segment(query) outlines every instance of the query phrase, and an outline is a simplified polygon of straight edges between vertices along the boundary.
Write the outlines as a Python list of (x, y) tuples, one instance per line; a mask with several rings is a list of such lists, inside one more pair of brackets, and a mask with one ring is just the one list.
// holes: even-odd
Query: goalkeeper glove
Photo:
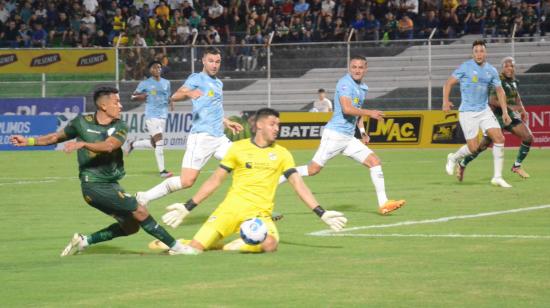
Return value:
[(318, 206), (312, 210), (334, 231), (341, 231), (344, 227), (347, 222), (347, 218), (345, 217), (343, 213), (336, 211), (328, 211), (324, 210), (321, 206)]
[(167, 225), (173, 228), (177, 228), (181, 224), (184, 219), (197, 204), (191, 199), (184, 204), (180, 203), (176, 203), (171, 205), (165, 209), (170, 210), (162, 216), (162, 221)]

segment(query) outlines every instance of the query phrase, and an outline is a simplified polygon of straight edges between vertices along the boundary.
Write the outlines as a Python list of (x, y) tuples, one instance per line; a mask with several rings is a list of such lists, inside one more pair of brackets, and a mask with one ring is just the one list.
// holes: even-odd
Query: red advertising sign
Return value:
[[(544, 105), (540, 106), (526, 106), (528, 117), (527, 123), (534, 136), (534, 141), (532, 145), (534, 147), (550, 147), (550, 105)], [(505, 137), (506, 139), (505, 146), (512, 147), (519, 146), (521, 142), (519, 138), (506, 131), (505, 132)]]

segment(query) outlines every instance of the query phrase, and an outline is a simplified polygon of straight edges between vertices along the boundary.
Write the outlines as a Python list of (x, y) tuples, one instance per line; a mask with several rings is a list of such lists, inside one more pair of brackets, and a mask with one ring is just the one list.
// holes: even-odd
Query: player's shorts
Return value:
[(186, 149), (182, 163), (182, 168), (188, 168), (196, 170), (200, 170), (214, 154), (215, 159), (221, 160), (226, 154), (232, 143), (225, 135), (219, 137), (215, 137), (205, 133), (192, 133), (194, 134), (189, 134), (186, 145)]
[(260, 217), (266, 225), (269, 235), (275, 238), (278, 243), (279, 241), (279, 234), (274, 222), (273, 221), (270, 212), (251, 207), (247, 205), (233, 203), (225, 201), (218, 206), (218, 207), (209, 217), (196, 234), (195, 233), (194, 239), (202, 244), (206, 249), (216, 242), (217, 240), (225, 238), (240, 231), (240, 225), (246, 220), (253, 218)]
[(138, 204), (134, 196), (127, 194), (121, 186), (117, 183), (103, 183), (81, 182), (81, 187), (84, 200), (90, 205), (108, 215), (115, 217), (120, 222), (131, 215), (137, 208)]
[(345, 135), (329, 129), (325, 128), (323, 132), (320, 145), (312, 160), (321, 166), (323, 166), (332, 158), (341, 153), (346, 156), (350, 157), (362, 164), (368, 156), (374, 152), (358, 139), (353, 136)]
[(150, 118), (145, 120), (145, 123), (150, 136), (153, 136), (164, 133), (166, 124), (166, 119), (156, 118)]
[(488, 106), (485, 110), (478, 112), (459, 112), (459, 121), (464, 134), (465, 139), (470, 140), (478, 137), (479, 129), (481, 129), (484, 135), (486, 131), (491, 128), (501, 128), (495, 116)]
[(502, 116), (502, 109), (497, 107), (493, 111), (501, 128), (502, 128), (510, 132), (511, 132), (514, 127), (518, 125), (523, 123), (521, 119), (521, 116), (516, 112), (508, 108), (508, 113), (511, 118), (512, 122), (508, 125), (505, 125)]

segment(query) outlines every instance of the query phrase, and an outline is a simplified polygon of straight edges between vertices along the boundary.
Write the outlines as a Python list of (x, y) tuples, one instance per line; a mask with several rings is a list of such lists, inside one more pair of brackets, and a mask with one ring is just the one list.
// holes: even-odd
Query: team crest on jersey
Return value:
[(474, 71), (474, 75), (472, 77), (472, 82), (477, 83), (479, 80), (477, 73), (477, 72)]
[(209, 90), (207, 94), (209, 97), (213, 97), (214, 95), (214, 91), (213, 90)]
[(360, 103), (359, 102), (359, 97), (358, 99), (357, 97), (353, 99), (353, 102), (356, 104)]
[(114, 133), (115, 129), (116, 128), (112, 127), (107, 130), (107, 135), (110, 136)]
[(277, 159), (277, 155), (276, 154), (271, 152), (271, 153), (268, 154), (269, 159), (273, 161), (275, 161)]

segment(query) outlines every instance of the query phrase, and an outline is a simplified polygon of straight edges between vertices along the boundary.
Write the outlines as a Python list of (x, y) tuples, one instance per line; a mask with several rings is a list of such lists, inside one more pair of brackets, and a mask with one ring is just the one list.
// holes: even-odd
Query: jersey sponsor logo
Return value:
[(32, 67), (43, 66), (47, 66), (57, 62), (61, 62), (61, 57), (59, 53), (55, 53), (53, 54), (48, 54), (42, 55), (38, 57), (32, 58), (30, 66)]
[(415, 144), (419, 143), (420, 137), (420, 130), (422, 122), (422, 115), (417, 116), (393, 116), (385, 117), (383, 121), (378, 121), (373, 119), (369, 119), (366, 126), (368, 134), (370, 137), (370, 143), (378, 143), (382, 144), (387, 143), (400, 143)]
[(4, 55), (0, 55), (0, 66), (2, 66), (7, 65), (18, 61), (16, 54), (2, 54)]
[(326, 123), (322, 122), (312, 122), (308, 123), (280, 123), (279, 135), (278, 139), (281, 140), (306, 139), (320, 139), (322, 135), (323, 130)]
[(105, 62), (108, 60), (107, 55), (106, 53), (94, 53), (96, 54), (92, 54), (82, 57), (80, 57), (77, 62), (77, 66), (92, 66), (100, 63)]
[(277, 155), (275, 153), (271, 152), (268, 154), (269, 159), (273, 161), (277, 160)]
[(94, 130), (88, 128), (86, 131), (91, 133), (100, 134), (101, 134), (101, 132)]
[(114, 133), (115, 129), (116, 128), (112, 127), (107, 130), (107, 135), (110, 136)]

